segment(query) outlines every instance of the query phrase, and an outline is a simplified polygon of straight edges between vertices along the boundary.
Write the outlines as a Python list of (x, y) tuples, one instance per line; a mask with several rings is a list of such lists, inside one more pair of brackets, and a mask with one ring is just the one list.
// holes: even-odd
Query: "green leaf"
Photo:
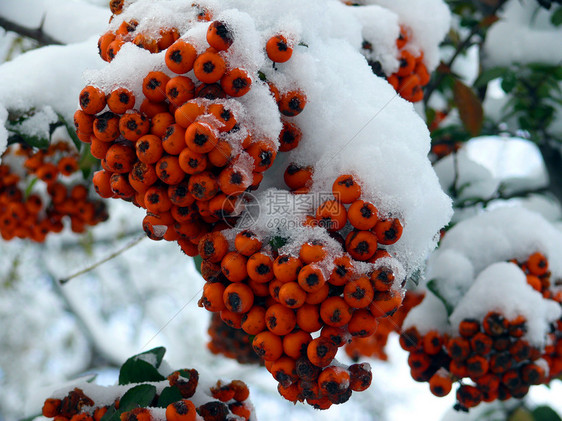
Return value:
[(88, 145), (82, 149), (80, 159), (78, 164), (81, 171), (84, 179), (88, 179), (94, 168), (96, 168), (99, 163), (99, 161), (91, 154), (90, 149), (90, 145)]
[(517, 83), (517, 77), (515, 73), (511, 71), (507, 71), (504, 75), (501, 82), (501, 87), (504, 92), (509, 93), (514, 89)]
[(143, 384), (132, 387), (119, 399), (119, 409), (116, 409), (114, 404), (109, 407), (107, 413), (102, 417), (101, 421), (120, 421), (120, 417), (122, 413), (129, 411), (138, 407), (146, 407), (151, 406), (157, 391), (155, 386), (148, 384)]
[(166, 408), (170, 404), (178, 401), (183, 399), (179, 389), (175, 386), (169, 386), (164, 388), (161, 393), (158, 399), (157, 406), (159, 407)]
[(160, 374), (157, 369), (161, 364), (165, 351), (165, 347), (158, 347), (134, 356), (128, 359), (123, 365), (120, 370), (119, 377), (119, 385), (123, 385), (132, 383), (136, 383), (165, 380), (165, 377)]
[(201, 267), (203, 259), (202, 258), (200, 255), (196, 255), (198, 256), (194, 256), (193, 258), (196, 270), (201, 274)]
[(562, 6), (559, 6), (552, 14), (550, 18), (551, 22), (554, 26), (558, 26), (562, 25)]
[(124, 412), (131, 410), (138, 407), (145, 407), (150, 406), (156, 394), (156, 388), (154, 385), (146, 384), (140, 384), (129, 389), (121, 398), (119, 404), (119, 411)]
[(433, 293), (444, 305), (446, 309), (448, 317), (452, 314), (452, 313), (454, 309), (453, 305), (450, 303), (443, 297), (438, 288), (436, 279), (431, 279), (427, 284), (427, 289)]
[(276, 251), (277, 250), (286, 244), (288, 240), (286, 238), (279, 236), (275, 236), (270, 240), (270, 244), (272, 248)]
[(81, 149), (83, 144), (77, 136), (75, 129), (66, 121), (62, 115), (57, 113), (57, 114), (59, 118), (59, 122), (64, 125), (70, 137), (79, 152)]
[(116, 408), (115, 409), (115, 404), (112, 404), (108, 409), (100, 421), (109, 421), (115, 419), (115, 421), (119, 421), (119, 416), (116, 417), (118, 418), (114, 418), (115, 414), (118, 412)]
[(533, 410), (532, 413), (535, 421), (562, 421), (562, 419), (553, 409), (548, 406), (539, 406)]
[(30, 146), (35, 147), (42, 149), (46, 149), (49, 145), (49, 139), (42, 137), (34, 136), (30, 136), (18, 131), (12, 127), (8, 128), (8, 130), (11, 133), (8, 140), (8, 144), (20, 143), (24, 143)]
[(476, 80), (473, 85), (475, 88), (479, 88), (485, 86), (491, 81), (495, 79), (499, 78), (503, 76), (507, 70), (505, 67), (494, 67), (484, 71), (480, 74)]

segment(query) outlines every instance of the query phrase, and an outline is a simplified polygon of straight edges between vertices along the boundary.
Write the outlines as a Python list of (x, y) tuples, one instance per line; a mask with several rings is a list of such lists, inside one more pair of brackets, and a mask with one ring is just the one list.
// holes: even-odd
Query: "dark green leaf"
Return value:
[(196, 270), (201, 274), (201, 267), (203, 259), (202, 258), (200, 255), (196, 255), (198, 256), (194, 256), (193, 258)]
[(93, 170), (99, 165), (99, 160), (94, 157), (93, 156), (90, 151), (90, 145), (85, 146), (87, 147), (82, 148), (80, 159), (78, 164), (81, 171), (84, 179), (88, 179)]
[(100, 421), (109, 421), (111, 420), (120, 421), (119, 414), (116, 417), (117, 412), (118, 412), (116, 408), (115, 409), (115, 404), (112, 404), (108, 409)]
[(504, 67), (493, 67), (482, 72), (478, 77), (474, 83), (474, 87), (478, 88), (482, 87), (486, 85), (491, 81), (498, 78), (502, 77), (506, 72), (508, 70)]
[(119, 377), (119, 384), (122, 385), (126, 384), (165, 380), (165, 377), (160, 374), (157, 369), (160, 365), (166, 349), (162, 347), (158, 347), (134, 356), (128, 359), (123, 365), (120, 370)]
[(535, 421), (562, 421), (562, 419), (553, 409), (548, 406), (539, 406), (533, 410), (532, 413)]
[(552, 14), (550, 20), (551, 18), (551, 22), (554, 26), (558, 26), (562, 25), (562, 6), (559, 6)]
[(287, 243), (287, 239), (283, 237), (279, 236), (274, 236), (270, 241), (270, 243), (271, 247), (275, 250), (277, 250)]
[(150, 406), (156, 394), (156, 388), (154, 385), (146, 384), (140, 384), (129, 389), (121, 398), (119, 404), (119, 411), (125, 412), (133, 409), (139, 407), (145, 407)]
[(120, 417), (122, 413), (129, 411), (138, 407), (146, 407), (151, 405), (156, 394), (156, 387), (149, 384), (143, 384), (132, 387), (119, 399), (119, 409), (115, 409), (115, 405), (111, 405), (106, 413), (102, 418), (101, 421), (120, 421)]
[(42, 149), (46, 149), (49, 145), (50, 141), (46, 137), (30, 136), (18, 131), (11, 127), (7, 129), (11, 132), (8, 142), (9, 144), (20, 143), (24, 143), (30, 146), (35, 147)]
[(165, 408), (170, 404), (178, 401), (183, 399), (179, 389), (175, 386), (170, 386), (163, 389), (158, 399), (157, 407)]
[(71, 126), (64, 118), (61, 114), (57, 114), (59, 118), (60, 123), (64, 125), (70, 137), (79, 152), (81, 149), (83, 144), (79, 139), (76, 134), (75, 128)]
[(517, 83), (517, 77), (515, 73), (511, 71), (507, 71), (504, 75), (501, 82), (501, 87), (504, 92), (509, 93), (514, 89)]
[(449, 317), (452, 313), (454, 309), (453, 305), (446, 300), (442, 295), (439, 290), (437, 284), (437, 282), (434, 278), (427, 283), (427, 289), (433, 293), (444, 305), (446, 309), (448, 315)]

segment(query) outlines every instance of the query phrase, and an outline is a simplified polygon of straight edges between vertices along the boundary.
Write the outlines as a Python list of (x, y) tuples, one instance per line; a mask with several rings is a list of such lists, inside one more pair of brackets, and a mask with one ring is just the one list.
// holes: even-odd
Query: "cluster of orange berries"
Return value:
[[(553, 326), (544, 350), (530, 344), (524, 337), (527, 331), (527, 319), (522, 315), (509, 319), (498, 311), (489, 311), (482, 320), (466, 318), (461, 321), (458, 327), (458, 335), (452, 336), (432, 329), (422, 335), (414, 325), (401, 333), (400, 342), (402, 348), (409, 352), (408, 361), (413, 379), (420, 382), (428, 382), (432, 393), (437, 396), (446, 396), (451, 390), (454, 382), (460, 382), (456, 394), (457, 401), (456, 409), (467, 410), (483, 402), (491, 402), (497, 399), (504, 400), (514, 397), (520, 399), (528, 393), (530, 386), (546, 383), (552, 378), (562, 372), (562, 337), (561, 333), (562, 321)], [(527, 282), (547, 298), (554, 298), (548, 288), (550, 284), (549, 279), (548, 261), (540, 252), (531, 255), (526, 262), (512, 261), (521, 267), (527, 275)], [(555, 300), (561, 302), (560, 297)]]
[(408, 28), (401, 26), (399, 36), (396, 42), (399, 52), (399, 67), (398, 71), (388, 76), (387, 80), (403, 98), (411, 102), (420, 102), (423, 98), (423, 87), (429, 83), (430, 79), (430, 75), (423, 61), (424, 56), (422, 51), (418, 56), (414, 56), (406, 47), (411, 35)]
[[(536, 252), (531, 255), (526, 261), (520, 262), (513, 259), (513, 263), (517, 264), (523, 271), (526, 275), (527, 283), (537, 291), (546, 299), (554, 300), (562, 305), (562, 291), (558, 290), (555, 294), (552, 290), (553, 283), (551, 279), (551, 273), (549, 269), (548, 261), (542, 253)], [(562, 319), (560, 319), (549, 335), (549, 340), (541, 357), (548, 363), (549, 369), (548, 380), (559, 377), (562, 373)]]
[(422, 301), (424, 294), (415, 292), (408, 290), (405, 295), (404, 299), (401, 306), (395, 313), (388, 317), (380, 319), (376, 332), (372, 336), (364, 338), (353, 337), (345, 348), (346, 354), (356, 362), (362, 357), (370, 357), (384, 361), (388, 361), (388, 356), (385, 350), (389, 335), (393, 332), (397, 333), (401, 332), (403, 322), (410, 310)]
[[(26, 145), (10, 146), (2, 156), (4, 164), (0, 165), (0, 235), (7, 241), (15, 237), (43, 242), (49, 233), (62, 231), (64, 227), (64, 218), (69, 216), (72, 232), (83, 233), (87, 225), (94, 225), (108, 218), (104, 203), (90, 198), (87, 184), (73, 181), (69, 178), (79, 170), (78, 157), (66, 142), (54, 142), (46, 150), (36, 150)], [(38, 193), (32, 193), (36, 184), (36, 180), (46, 185), (47, 200)], [(9, 162), (23, 161), (23, 166), (18, 165), (19, 173), (15, 172)]]
[[(321, 240), (311, 240), (300, 245), (298, 255), (284, 254), (249, 229), (237, 231), (232, 245), (221, 231), (217, 231), (204, 235), (199, 244), (199, 253), (203, 259), (201, 271), (206, 282), (199, 305), (212, 312), (219, 312), (221, 319), (230, 326), (253, 336), (252, 346), (277, 381), (280, 394), (290, 401), (304, 401), (320, 409), (347, 401), (352, 392), (366, 389), (370, 383), (370, 370), (364, 365), (344, 367), (334, 361), (338, 348), (343, 346), (353, 337), (369, 337), (375, 333), (379, 319), (392, 315), (402, 303), (402, 285), (396, 285), (393, 269), (380, 260), (389, 257), (388, 251), (377, 246), (393, 244), (401, 237), (402, 227), (398, 219), (379, 220), (377, 210), (371, 202), (361, 200), (361, 188), (352, 176), (343, 174), (333, 184), (333, 199), (320, 205), (315, 216), (308, 217), (305, 225), (323, 227), (335, 238), (340, 240), (341, 254), (333, 256)], [(348, 218), (351, 226), (345, 240), (338, 232), (347, 224)], [(357, 262), (375, 263), (362, 271), (356, 267)], [(320, 331), (320, 336), (313, 339), (312, 334)]]
[[(201, 392), (197, 389), (199, 381), (199, 373), (194, 369), (176, 371), (169, 375), (167, 383), (170, 387), (174, 387), (181, 398), (165, 406), (161, 405), (161, 397), (165, 393), (155, 395), (150, 405), (134, 407), (134, 409), (123, 411), (119, 414), (121, 421), (193, 421), (197, 420), (214, 421), (224, 421), (232, 419), (236, 416), (243, 420), (249, 420), (253, 412), (253, 408), (249, 402), (249, 390), (246, 384), (239, 380), (234, 380), (228, 383), (218, 382), (205, 393), (208, 397), (207, 401), (196, 404), (201, 398)], [(111, 404), (98, 404), (79, 388), (75, 388), (62, 398), (47, 398), (42, 409), (43, 416), (59, 421), (100, 421), (110, 411), (119, 411), (122, 396), (116, 397)], [(197, 390), (199, 396), (194, 396)]]
[[(275, 141), (256, 135), (243, 120), (244, 105), (236, 99), (248, 93), (254, 83), (262, 83), (257, 74), (251, 75), (244, 68), (231, 67), (227, 53), (235, 36), (226, 22), (215, 20), (209, 24), (206, 37), (209, 47), (199, 55), (194, 45), (183, 39), (177, 39), (165, 47), (165, 71), (150, 71), (143, 80), (142, 89), (144, 100), (137, 109), (135, 94), (124, 87), (117, 87), (107, 94), (93, 86), (84, 87), (80, 95), (80, 107), (74, 118), (78, 136), (84, 143), (89, 143), (92, 155), (101, 160), (102, 170), (94, 174), (93, 183), (100, 196), (124, 199), (146, 209), (147, 214), (142, 227), (151, 239), (177, 241), (185, 253), (192, 256), (197, 255), (197, 245), (201, 237), (212, 229), (223, 229), (222, 223), (235, 221), (235, 211), (241, 193), (258, 188), (266, 170), (273, 164), (279, 149)], [(306, 104), (306, 97), (301, 90), (281, 92), (270, 82), (269, 88), (277, 103), (280, 114), (289, 117), (299, 114)], [(266, 53), (274, 62), (285, 62), (291, 57), (292, 49), (283, 35), (276, 35), (267, 42)], [(293, 149), (299, 142), (287, 132), (299, 131), (293, 124), (285, 123), (286, 129), (280, 134), (281, 152)], [(102, 38), (100, 42), (100, 55), (104, 56), (106, 43)], [(169, 73), (178, 75), (170, 78)]]
[(253, 350), (250, 336), (240, 329), (236, 329), (223, 322), (219, 313), (212, 313), (208, 332), (210, 339), (206, 347), (214, 354), (221, 354), (229, 358), (234, 359), (241, 364), (260, 364), (262, 361)]

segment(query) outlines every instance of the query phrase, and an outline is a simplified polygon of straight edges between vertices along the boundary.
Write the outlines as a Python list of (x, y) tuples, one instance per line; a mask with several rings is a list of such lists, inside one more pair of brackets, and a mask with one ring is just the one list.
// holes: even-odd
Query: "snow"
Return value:
[(537, 62), (554, 65), (559, 65), (562, 58), (562, 27), (553, 25), (550, 21), (551, 12), (542, 8), (533, 0), (509, 1), (498, 14), (500, 20), (489, 29), (484, 46), (484, 64), (487, 68), (495, 66), (508, 66), (513, 63), (519, 63), (523, 64)]
[[(500, 181), (502, 185), (502, 191), (507, 194), (511, 194), (517, 191), (538, 189), (548, 184), (548, 175), (538, 146), (532, 141), (516, 137), (498, 136), (481, 136), (469, 140), (463, 147), (470, 159), (486, 167), (491, 173), (492, 177)], [(482, 153), (483, 149), (487, 153)]]
[(494, 197), (498, 190), (500, 182), (487, 168), (471, 159), (468, 154), (468, 150), (462, 148), (455, 154), (451, 154), (439, 160), (433, 167), (438, 177), (443, 190), (449, 192), (457, 191), (457, 200), (480, 199), (486, 200)]
[(544, 300), (541, 294), (533, 289), (526, 281), (525, 273), (514, 263), (498, 262), (489, 266), (478, 275), (471, 287), (458, 304), (450, 317), (451, 325), (457, 328), (463, 319), (468, 318), (483, 320), (489, 311), (497, 311), (509, 320), (513, 320), (518, 316), (524, 316), (527, 322), (527, 331), (524, 336), (531, 344), (539, 348), (545, 347), (546, 335), (550, 330), (550, 324), (560, 318), (562, 311), (559, 304), (552, 300)]
[(432, 255), (428, 264), (428, 279), (433, 278), (433, 263), (441, 254), (450, 249), (455, 250), (468, 258), (473, 265), (474, 276), (478, 276), (481, 271), (493, 263), (501, 261), (505, 261), (515, 258), (521, 261), (525, 261), (529, 255), (537, 251), (541, 252), (548, 258), (553, 278), (561, 277), (562, 273), (562, 234), (540, 215), (518, 207), (510, 206), (492, 210), (461, 222), (448, 231), (441, 243), (439, 250)]
[(420, 335), (424, 335), (430, 331), (435, 330), (441, 333), (449, 333), (450, 330), (447, 311), (442, 302), (433, 294), (427, 292), (423, 300), (423, 301), (409, 312), (403, 324), (403, 330), (410, 328), (415, 326)]
[[(97, 54), (97, 39), (92, 38), (87, 41), (66, 46), (50, 46), (30, 51), (0, 66), (0, 103), (2, 108), (7, 110), (24, 112), (33, 109), (43, 109), (46, 113), (38, 113), (36, 118), (42, 120), (51, 118), (53, 111), (62, 115), (66, 121), (72, 122), (74, 113), (77, 107), (78, 97), (84, 85), (81, 73), (87, 68), (99, 68), (103, 62)], [(6, 143), (7, 132), (3, 129), (0, 133), (0, 146)], [(0, 112), (0, 121), (6, 121), (5, 113)]]

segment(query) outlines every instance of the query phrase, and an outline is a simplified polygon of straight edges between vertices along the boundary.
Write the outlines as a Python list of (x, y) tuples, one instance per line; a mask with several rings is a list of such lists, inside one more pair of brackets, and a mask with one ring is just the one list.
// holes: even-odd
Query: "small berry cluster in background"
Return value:
[(389, 82), (404, 99), (413, 102), (420, 102), (423, 98), (423, 92), (422, 88), (430, 82), (430, 75), (423, 61), (423, 52), (416, 56), (407, 49), (407, 45), (411, 35), (406, 27), (401, 27), (399, 36), (397, 40), (397, 46), (400, 54), (399, 61), (399, 68), (397, 72), (391, 74), (387, 79)]
[(214, 354), (221, 354), (228, 358), (234, 359), (241, 364), (259, 364), (263, 362), (252, 349), (251, 337), (242, 330), (233, 328), (227, 324), (223, 322), (218, 312), (212, 314), (208, 332), (210, 339), (206, 347)]
[(53, 396), (45, 400), (42, 411), (43, 416), (59, 421), (98, 421), (112, 419), (123, 421), (225, 421), (233, 419), (247, 420), (255, 419), (254, 409), (249, 399), (249, 390), (245, 383), (239, 380), (225, 382), (220, 380), (214, 383), (203, 384), (196, 369), (185, 369), (174, 371), (165, 376), (161, 372), (165, 370), (162, 360), (165, 350), (161, 348), (155, 348), (128, 359), (121, 367), (118, 386), (101, 386), (88, 382), (57, 391)]
[(30, 239), (36, 242), (43, 242), (49, 233), (57, 233), (63, 230), (65, 221), (69, 218), (72, 231), (78, 233), (84, 232), (87, 226), (92, 226), (104, 221), (108, 218), (105, 204), (90, 193), (86, 183), (79, 173), (78, 155), (74, 147), (63, 141), (53, 142), (47, 149), (37, 149), (23, 144), (10, 146), (2, 156), (2, 163), (0, 167), (0, 234), (4, 240), (8, 241), (14, 238)]
[[(408, 361), (414, 381), (428, 382), (432, 394), (445, 397), (452, 389), (455, 382), (459, 384), (456, 393), (457, 409), (467, 410), (483, 402), (525, 397), (532, 385), (547, 384), (562, 373), (562, 273), (557, 262), (561, 233), (538, 215), (514, 208), (496, 210), (460, 222), (444, 235), (440, 249), (430, 260), (428, 275), (434, 277), (427, 285), (428, 290), (423, 301), (411, 310), (404, 323), (400, 344), (409, 354)], [(486, 257), (478, 249), (480, 243), (489, 245)], [(511, 242), (512, 247), (494, 248), (494, 244)], [(516, 232), (512, 230), (515, 220), (519, 226)], [(507, 253), (513, 253), (517, 258), (509, 258)], [(488, 234), (481, 234), (493, 225)], [(535, 251), (538, 244), (541, 251)]]

